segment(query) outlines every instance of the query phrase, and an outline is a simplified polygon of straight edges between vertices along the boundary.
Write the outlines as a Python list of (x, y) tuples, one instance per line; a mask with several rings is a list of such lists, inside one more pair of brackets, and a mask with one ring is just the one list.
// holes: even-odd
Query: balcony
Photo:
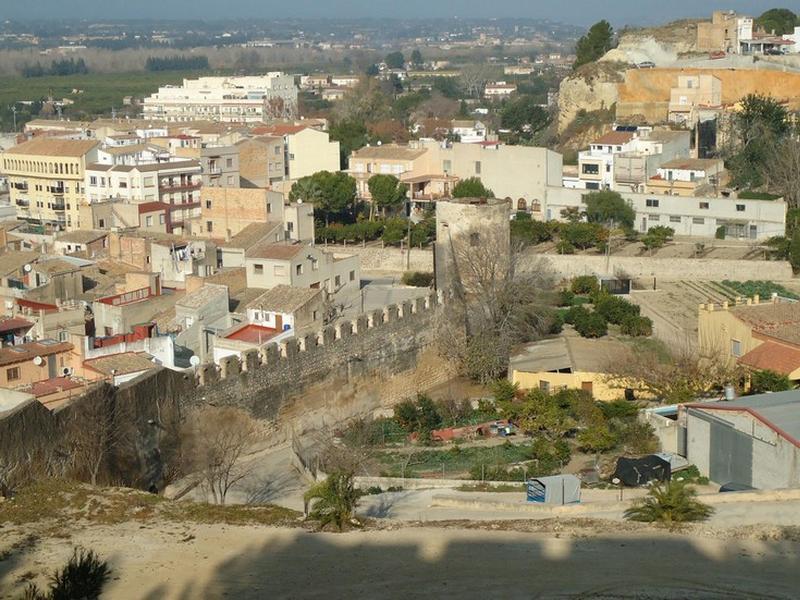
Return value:
[(165, 193), (172, 193), (184, 191), (190, 191), (199, 190), (203, 184), (200, 181), (195, 183), (188, 181), (175, 181), (173, 182), (160, 182), (159, 187), (160, 192)]
[(66, 210), (66, 205), (63, 203), (55, 203), (51, 205), (52, 210), (62, 212)]
[(29, 208), (30, 204), (30, 201), (26, 199), (17, 199), (16, 202), (16, 206), (20, 207), (21, 208)]
[(28, 190), (28, 184), (25, 182), (14, 182), (16, 183), (11, 183), (11, 188), (12, 188), (19, 191), (27, 192)]

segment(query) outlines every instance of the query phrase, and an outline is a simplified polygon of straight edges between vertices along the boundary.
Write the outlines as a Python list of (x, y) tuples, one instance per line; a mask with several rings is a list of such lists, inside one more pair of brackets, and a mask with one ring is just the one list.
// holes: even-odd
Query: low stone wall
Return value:
[(397, 247), (388, 247), (382, 248), (375, 246), (362, 247), (358, 246), (352, 246), (330, 245), (327, 249), (359, 256), (361, 260), (361, 271), (385, 271), (399, 273), (414, 271), (433, 272), (433, 252), (429, 249), (411, 249), (410, 264), (407, 252)]
[(385, 490), (391, 487), (396, 487), (408, 490), (437, 489), (455, 489), (462, 486), (479, 485), (485, 485), (489, 487), (501, 487), (511, 485), (521, 485), (525, 482), (519, 481), (489, 481), (442, 479), (408, 478), (394, 477), (374, 477), (356, 476), (353, 481), (358, 489), (366, 489), (372, 487), (378, 487)]
[(612, 256), (608, 258), (601, 256), (538, 254), (532, 252), (525, 255), (521, 262), (522, 267), (533, 263), (535, 259), (546, 259), (557, 276), (565, 278), (602, 273), (613, 273), (621, 271), (633, 278), (654, 278), (664, 280), (722, 280), (726, 279), (735, 281), (764, 280), (782, 281), (792, 279), (793, 273), (790, 264), (785, 261), (767, 261), (677, 258)]

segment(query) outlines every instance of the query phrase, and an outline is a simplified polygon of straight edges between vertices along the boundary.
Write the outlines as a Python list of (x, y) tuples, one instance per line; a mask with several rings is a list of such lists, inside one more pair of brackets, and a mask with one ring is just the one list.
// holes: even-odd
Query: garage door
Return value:
[(697, 411), (692, 411), (692, 416), (708, 422), (710, 427), (709, 445), (709, 478), (716, 483), (724, 484), (733, 482), (752, 486), (752, 469), (753, 441), (751, 437), (735, 429), (725, 422), (708, 414)]

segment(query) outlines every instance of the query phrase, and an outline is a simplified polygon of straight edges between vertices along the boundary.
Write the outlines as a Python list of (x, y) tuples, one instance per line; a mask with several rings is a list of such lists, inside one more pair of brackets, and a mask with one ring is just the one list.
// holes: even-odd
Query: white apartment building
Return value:
[(786, 45), (784, 52), (793, 54), (800, 53), (800, 26), (797, 26), (792, 33), (783, 35), (782, 39), (791, 43)]
[(504, 81), (487, 83), (484, 89), (484, 96), (488, 98), (500, 98), (509, 97), (517, 91), (517, 87), (516, 84), (510, 84)]
[(203, 120), (232, 123), (253, 123), (267, 121), (271, 119), (292, 117), (296, 112), (298, 90), (293, 76), (278, 72), (271, 72), (261, 76), (231, 77), (204, 77), (193, 80), (184, 80), (182, 86), (164, 86), (144, 100), (143, 113), (145, 119), (181, 122)]
[(182, 233), (184, 221), (199, 216), (200, 210), (200, 191), (202, 184), (201, 164), (195, 160), (173, 160), (175, 161), (135, 165), (108, 165), (96, 163), (86, 167), (84, 186), (87, 202), (93, 203), (111, 199), (119, 199), (134, 204), (159, 203), (168, 205), (170, 214), (169, 223), (169, 233)]
[(458, 136), (459, 141), (463, 143), (477, 143), (486, 141), (487, 137), (487, 128), (485, 124), (480, 121), (474, 120), (453, 120), (451, 124), (451, 130), (453, 134)]
[(563, 185), (570, 188), (595, 190), (602, 189), (612, 189), (614, 181), (614, 155), (633, 150), (632, 141), (640, 134), (636, 128), (621, 128), (610, 131), (591, 143), (589, 149), (579, 153), (578, 160), (578, 178), (565, 178)]
[[(708, 197), (692, 197), (620, 192), (636, 212), (635, 229), (643, 234), (654, 226), (665, 226), (674, 229), (675, 235), (714, 238), (719, 227), (725, 227), (726, 238), (737, 239), (763, 240), (785, 234), (786, 214), (786, 204), (781, 200), (771, 201)], [(584, 209), (583, 190), (552, 187), (547, 190), (544, 215), (545, 220), (562, 220), (561, 211), (567, 208)]]

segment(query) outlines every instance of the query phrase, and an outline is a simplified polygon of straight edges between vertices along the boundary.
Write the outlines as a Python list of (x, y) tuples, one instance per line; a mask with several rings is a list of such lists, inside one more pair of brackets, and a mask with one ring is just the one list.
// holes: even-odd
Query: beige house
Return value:
[(309, 288), (300, 288), (283, 285), (279, 285), (265, 292), (254, 300), (247, 304), (246, 309), (247, 317), (249, 322), (255, 324), (273, 328), (282, 331), (286, 330), (301, 331), (308, 328), (322, 326), (324, 297), (322, 290)]
[(726, 303), (722, 305), (706, 304), (700, 305), (698, 334), (701, 355), (717, 357), (729, 366), (738, 365), (757, 370), (771, 370), (787, 376), (794, 382), (800, 381), (800, 303), (785, 301), (776, 298), (763, 302), (756, 296), (743, 302), (730, 305)]
[(92, 140), (72, 140), (44, 137), (20, 144), (7, 150), (2, 157), (2, 172), (8, 179), (11, 204), (16, 207), (18, 218), (47, 228), (73, 230), (82, 228), (80, 220), (80, 206), (85, 201), (84, 182), (86, 166), (97, 159), (99, 143)]
[(348, 292), (358, 290), (360, 286), (360, 259), (356, 256), (336, 254), (325, 252), (316, 247), (302, 244), (279, 244), (263, 243), (247, 252), (245, 261), (246, 265), (247, 284), (249, 288), (271, 289), (279, 285), (284, 285), (302, 288), (320, 289), (330, 294), (337, 294), (343, 291)]
[[(328, 171), (335, 172), (340, 170), (340, 153), (339, 142), (331, 140), (327, 132), (302, 125), (284, 125), (280, 124), (266, 127), (260, 127), (253, 130), (254, 134), (280, 138), (283, 142), (284, 168), (284, 181), (292, 182), (320, 171)], [(291, 186), (287, 184), (282, 187), (287, 193)]]
[(722, 105), (722, 82), (718, 77), (708, 74), (697, 74), (695, 75), (679, 75), (677, 85), (670, 90), (669, 115), (669, 121), (693, 127), (697, 122), (700, 112), (704, 109), (719, 109)]
[(584, 390), (600, 401), (611, 401), (622, 398), (626, 392), (624, 385), (611, 380), (608, 370), (614, 361), (624, 361), (626, 356), (630, 356), (630, 349), (622, 341), (611, 339), (586, 339), (571, 334), (555, 338), (544, 340), (530, 344), (519, 354), (510, 358), (509, 371), (509, 380), (523, 390), (538, 389), (550, 393), (563, 389), (573, 389)]
[(646, 185), (647, 193), (683, 196), (715, 195), (715, 191), (727, 183), (727, 173), (722, 159), (707, 159), (679, 158), (664, 163), (656, 169), (656, 174), (648, 180)]
[(241, 182), (241, 187), (254, 188), (267, 188), (276, 183), (283, 181), (286, 176), (286, 169), (283, 138), (278, 136), (269, 136), (265, 135), (242, 140), (236, 143), (239, 154), (239, 163)]

